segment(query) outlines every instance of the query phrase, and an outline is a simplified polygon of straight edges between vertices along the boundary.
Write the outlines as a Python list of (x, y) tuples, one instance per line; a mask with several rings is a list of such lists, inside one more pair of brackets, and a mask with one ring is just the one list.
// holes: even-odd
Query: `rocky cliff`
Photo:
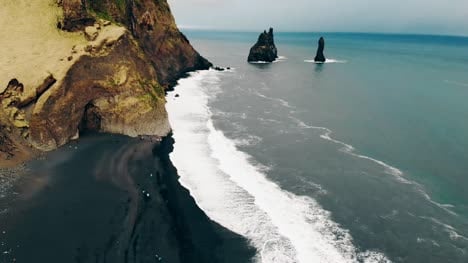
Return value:
[(323, 37), (320, 37), (319, 41), (318, 42), (318, 46), (315, 58), (315, 62), (322, 62), (322, 63), (326, 61), (326, 59), (324, 55), (325, 41)]
[(165, 90), (174, 85), (177, 79), (189, 71), (208, 68), (212, 65), (197, 53), (183, 34), (178, 30), (166, 0), (60, 0), (27, 0), (9, 1), (3, 0), (0, 12), (1, 33), (6, 37), (0, 39), (0, 131), (0, 166), (9, 166), (28, 159), (42, 151), (52, 150), (78, 137), (81, 132), (87, 130), (125, 134), (133, 137), (141, 135), (154, 136), (165, 136), (170, 130), (165, 107)]
[(177, 28), (174, 18), (171, 13), (170, 8), (166, 0), (101, 0), (95, 1), (87, 0), (89, 9), (97, 15), (119, 23), (125, 25), (140, 45), (142, 49), (156, 70), (157, 77), (161, 84), (166, 88), (171, 88), (181, 76), (190, 71), (201, 69), (206, 69), (212, 66), (209, 62), (198, 54), (190, 44), (188, 40)]
[(248, 62), (260, 62), (258, 61), (267, 62), (272, 62), (278, 58), (277, 49), (274, 42), (274, 37), (273, 30), (271, 27), (268, 32), (264, 31), (264, 32), (260, 34), (257, 42), (250, 50), (248, 58)]

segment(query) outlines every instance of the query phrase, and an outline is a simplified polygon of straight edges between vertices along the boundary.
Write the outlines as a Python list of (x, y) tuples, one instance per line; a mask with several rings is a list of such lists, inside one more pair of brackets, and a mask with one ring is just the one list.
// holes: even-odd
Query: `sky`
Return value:
[(168, 0), (179, 27), (188, 28), (252, 31), (258, 31), (272, 26), (278, 31), (329, 32), (370, 32), (393, 33), (411, 33), (457, 35), (463, 35), (468, 36), (468, 0), (184, 0)]

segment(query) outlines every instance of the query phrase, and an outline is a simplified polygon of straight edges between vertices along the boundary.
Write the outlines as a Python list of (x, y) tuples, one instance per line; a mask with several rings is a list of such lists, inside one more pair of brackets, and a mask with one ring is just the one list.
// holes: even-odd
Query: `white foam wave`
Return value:
[(263, 61), (251, 61), (248, 63), (253, 64), (269, 64), (273, 62)]
[(178, 170), (181, 183), (188, 188), (200, 207), (205, 211), (210, 218), (233, 231), (247, 237), (259, 251), (257, 262), (271, 263), (310, 262), (390, 262), (384, 255), (376, 252), (368, 251), (361, 253), (353, 246), (350, 234), (330, 219), (330, 213), (326, 211), (312, 198), (295, 195), (283, 190), (277, 185), (266, 178), (265, 170), (253, 164), (251, 157), (237, 149), (235, 143), (214, 127), (208, 103), (212, 80), (218, 80), (219, 72), (204, 71), (192, 74), (190, 78), (181, 80), (175, 89), (181, 96), (176, 100), (168, 100), (167, 106), (170, 121), (174, 131), (175, 145), (171, 158)]
[(251, 146), (256, 145), (262, 141), (262, 138), (257, 136), (251, 135), (250, 135), (243, 138), (239, 138), (234, 140), (234, 142), (236, 145), (237, 146)]
[(298, 119), (294, 117), (290, 116), (290, 118), (297, 123), (298, 127), (305, 129), (313, 129), (323, 131), (323, 132), (320, 136), (321, 138), (339, 145), (344, 146), (339, 150), (341, 151), (355, 157), (373, 162), (383, 167), (386, 173), (394, 176), (399, 182), (406, 184), (413, 185), (420, 194), (429, 202), (450, 214), (456, 215), (456, 213), (449, 209), (456, 206), (449, 204), (443, 204), (435, 201), (424, 191), (424, 187), (416, 182), (408, 180), (404, 177), (404, 173), (399, 169), (384, 162), (380, 160), (375, 159), (368, 156), (356, 153), (353, 146), (333, 138), (331, 136), (333, 132), (329, 129), (325, 127), (315, 126), (309, 125)]
[(283, 99), (279, 98), (275, 98), (267, 96), (255, 90), (256, 91), (250, 91), (254, 94), (262, 98), (273, 101), (279, 102), (282, 106), (293, 109), (294, 107), (289, 104), (289, 102)]
[(436, 206), (440, 208), (448, 213), (453, 215), (457, 215), (458, 214), (449, 209), (451, 209), (455, 208), (455, 206), (451, 204), (443, 204), (435, 201), (424, 191), (422, 186), (421, 185), (416, 183), (417, 182), (412, 182), (417, 188), (417, 189), (424, 198), (431, 203)]
[(274, 61), (272, 62), (275, 63), (281, 62), (287, 60), (287, 57), (283, 56), (278, 56), (278, 58)]
[(450, 238), (450, 239), (455, 240), (459, 240), (459, 239), (463, 240), (468, 241), (468, 238), (462, 235), (460, 235), (454, 227), (448, 224), (444, 223), (437, 219), (432, 217), (428, 217), (422, 216), (419, 218), (425, 219), (431, 221), (436, 224), (444, 228), (444, 229), (448, 234)]
[(307, 63), (324, 64), (334, 63), (343, 64), (348, 62), (346, 60), (330, 59), (326, 59), (326, 61), (324, 62), (317, 62), (313, 59), (308, 59), (303, 61)]
[(281, 124), (281, 121), (275, 120), (277, 119), (266, 118), (258, 117), (257, 120), (263, 123), (272, 123)]
[[(385, 172), (388, 174), (395, 176), (396, 179), (402, 183), (411, 185), (415, 186), (417, 191), (419, 191), (424, 198), (431, 203), (436, 206), (448, 213), (453, 215), (457, 215), (452, 209), (456, 207), (451, 204), (444, 204), (436, 201), (431, 198), (429, 194), (426, 193), (423, 186), (413, 181), (408, 180), (404, 178), (404, 174), (401, 170), (382, 161), (368, 156), (356, 153), (355, 148), (351, 145), (341, 141), (335, 139), (331, 136), (333, 132), (329, 128), (309, 125), (298, 119), (292, 116), (289, 117), (295, 121), (300, 128), (307, 129), (314, 129), (323, 131), (324, 133), (320, 135), (321, 138), (343, 146), (340, 150), (341, 151), (355, 157), (373, 162), (383, 167)], [(279, 102), (284, 107), (292, 109), (296, 109), (296, 107), (292, 106), (286, 100), (279, 98), (270, 97), (265, 95), (261, 93), (256, 90), (253, 90), (252, 93), (258, 96), (268, 100), (275, 101)], [(267, 86), (263, 82), (262, 85)], [(291, 113), (295, 113), (292, 110)]]
[(456, 81), (448, 80), (444, 80), (445, 83), (458, 86), (467, 87), (468, 87), (468, 83), (465, 83)]
[(319, 195), (325, 195), (329, 193), (321, 186), (322, 185), (310, 181), (305, 179), (304, 177), (299, 177), (298, 175), (297, 179), (304, 185), (307, 185), (311, 187), (312, 189), (316, 190)]
[(248, 62), (251, 64), (265, 64), (276, 63), (281, 62), (287, 60), (287, 57), (283, 56), (277, 56), (279, 57), (272, 62), (264, 61), (254, 61)]
[(320, 135), (321, 138), (332, 142), (339, 145), (344, 146), (339, 150), (343, 152), (359, 158), (368, 160), (378, 164), (383, 167), (387, 173), (392, 175), (397, 176), (397, 179), (405, 183), (411, 184), (410, 182), (400, 176), (403, 176), (403, 172), (397, 168), (390, 165), (382, 161), (363, 155), (355, 153), (355, 148), (351, 145), (345, 143), (341, 141), (335, 139), (331, 137), (332, 131), (326, 127), (322, 127), (309, 125), (298, 119), (294, 117), (290, 116), (292, 120), (296, 121), (299, 127), (307, 129), (314, 129), (323, 131), (323, 134)]

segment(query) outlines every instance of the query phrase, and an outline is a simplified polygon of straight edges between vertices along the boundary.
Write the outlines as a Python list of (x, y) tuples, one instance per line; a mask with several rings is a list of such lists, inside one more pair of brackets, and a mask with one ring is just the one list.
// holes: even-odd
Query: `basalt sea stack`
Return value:
[(318, 47), (315, 59), (314, 58), (315, 62), (325, 62), (326, 60), (326, 59), (323, 52), (324, 52), (325, 45), (325, 41), (323, 37), (321, 37), (318, 42)]
[(260, 62), (258, 61), (267, 62), (272, 62), (278, 57), (277, 53), (277, 49), (274, 43), (273, 28), (270, 28), (268, 32), (264, 31), (259, 37), (257, 42), (251, 49), (248, 58), (248, 62)]

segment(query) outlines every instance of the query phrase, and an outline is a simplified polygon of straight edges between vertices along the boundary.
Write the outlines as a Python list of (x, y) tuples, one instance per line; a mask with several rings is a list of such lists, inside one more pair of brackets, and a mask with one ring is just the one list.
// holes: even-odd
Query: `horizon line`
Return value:
[[(468, 38), (468, 34), (466, 35), (461, 34), (439, 33), (432, 33), (410, 32), (393, 32), (389, 31), (385, 32), (369, 31), (316, 31), (294, 30), (276, 30), (273, 26), (274, 31), (278, 33), (316, 33), (321, 34), (319, 33), (338, 34), (357, 34), (392, 35), (425, 36), (432, 36), (451, 37)], [(260, 31), (247, 29), (227, 29), (215, 28), (203, 27), (178, 25), (177, 27), (182, 31), (184, 30), (199, 31), (210, 31), (221, 32), (244, 33), (257, 33), (266, 29), (261, 29)]]

